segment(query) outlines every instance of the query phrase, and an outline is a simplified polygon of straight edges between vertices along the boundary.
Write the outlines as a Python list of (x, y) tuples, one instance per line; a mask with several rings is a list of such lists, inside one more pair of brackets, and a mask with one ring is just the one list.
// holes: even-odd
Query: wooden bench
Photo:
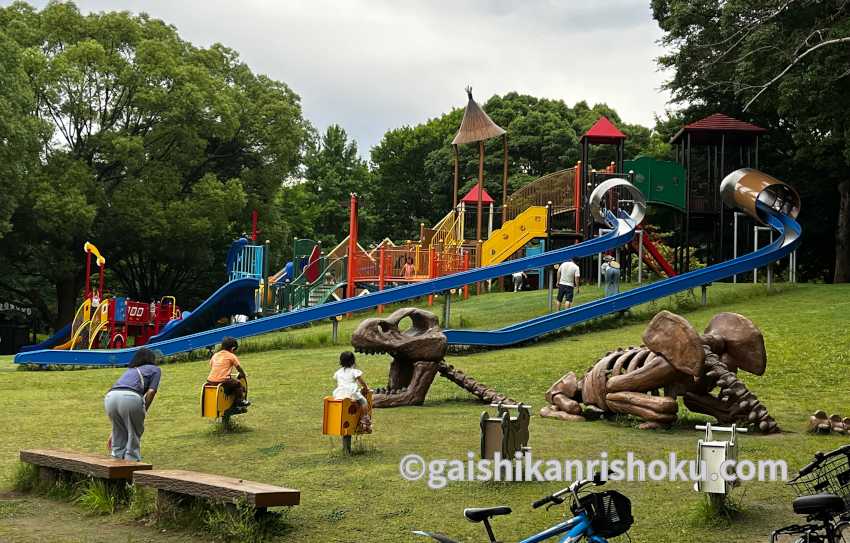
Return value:
[(157, 488), (157, 501), (173, 502), (181, 496), (189, 496), (223, 502), (236, 502), (242, 500), (253, 506), (261, 513), (269, 507), (292, 506), (300, 504), (300, 491), (272, 485), (223, 476), (183, 470), (153, 470), (149, 471), (139, 471), (133, 474), (133, 481), (135, 485)]
[(20, 461), (38, 466), (40, 479), (44, 481), (56, 481), (66, 477), (68, 473), (76, 473), (91, 477), (112, 481), (129, 482), (133, 477), (134, 472), (141, 470), (152, 470), (152, 464), (117, 459), (105, 455), (77, 452), (58, 449), (32, 449), (20, 451)]

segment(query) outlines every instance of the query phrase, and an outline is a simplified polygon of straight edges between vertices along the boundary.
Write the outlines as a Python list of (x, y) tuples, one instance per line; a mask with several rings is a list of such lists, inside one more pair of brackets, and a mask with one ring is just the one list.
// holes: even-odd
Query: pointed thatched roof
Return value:
[(506, 131), (495, 123), (492, 120), (473, 99), (471, 87), (467, 87), (466, 90), (468, 97), (468, 101), (460, 128), (452, 141), (452, 145), (464, 144), (486, 140), (503, 135)]

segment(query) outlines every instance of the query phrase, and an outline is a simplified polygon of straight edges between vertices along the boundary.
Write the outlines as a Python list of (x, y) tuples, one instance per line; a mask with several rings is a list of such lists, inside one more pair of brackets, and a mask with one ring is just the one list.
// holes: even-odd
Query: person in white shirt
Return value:
[(557, 298), (558, 302), (559, 310), (571, 307), (573, 301), (574, 295), (578, 290), (580, 279), (580, 271), (578, 266), (571, 259), (561, 264), (558, 268), (558, 294)]
[(363, 372), (356, 367), (356, 362), (354, 353), (348, 351), (340, 353), (340, 359), (339, 363), (341, 367), (336, 371), (334, 375), (337, 385), (332, 394), (335, 399), (344, 399), (349, 398), (356, 401), (360, 404), (361, 412), (361, 416), (359, 426), (359, 430), (364, 433), (371, 433), (371, 419), (368, 408), (368, 402), (363, 392), (368, 392), (368, 386), (362, 376)]
[(526, 275), (524, 271), (519, 271), (512, 274), (513, 281), (514, 291), (515, 292), (521, 291), (525, 280), (526, 279)]

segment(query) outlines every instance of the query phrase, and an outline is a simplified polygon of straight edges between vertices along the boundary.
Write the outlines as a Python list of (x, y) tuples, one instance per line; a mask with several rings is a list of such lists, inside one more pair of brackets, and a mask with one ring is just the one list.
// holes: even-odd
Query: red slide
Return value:
[(651, 240), (647, 232), (645, 230), (642, 237), (643, 245), (656, 262), (660, 265), (664, 272), (669, 277), (673, 277), (677, 275), (668, 261), (662, 255), (655, 244)]

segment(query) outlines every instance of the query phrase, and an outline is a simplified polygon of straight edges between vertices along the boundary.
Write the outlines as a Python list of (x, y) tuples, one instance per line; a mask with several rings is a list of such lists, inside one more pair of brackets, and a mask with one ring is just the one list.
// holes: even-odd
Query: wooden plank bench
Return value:
[(62, 478), (68, 473), (77, 473), (91, 477), (113, 481), (130, 482), (135, 472), (141, 470), (152, 470), (152, 464), (116, 459), (110, 456), (57, 449), (31, 449), (20, 451), (20, 461), (38, 466), (40, 478), (45, 481), (55, 481)]
[(268, 507), (291, 506), (300, 504), (300, 491), (268, 484), (211, 474), (182, 470), (153, 470), (134, 472), (133, 483), (140, 486), (148, 486), (157, 489), (157, 500), (173, 501), (174, 496), (188, 496), (224, 502), (234, 502), (243, 500), (257, 509), (258, 513), (264, 512)]

